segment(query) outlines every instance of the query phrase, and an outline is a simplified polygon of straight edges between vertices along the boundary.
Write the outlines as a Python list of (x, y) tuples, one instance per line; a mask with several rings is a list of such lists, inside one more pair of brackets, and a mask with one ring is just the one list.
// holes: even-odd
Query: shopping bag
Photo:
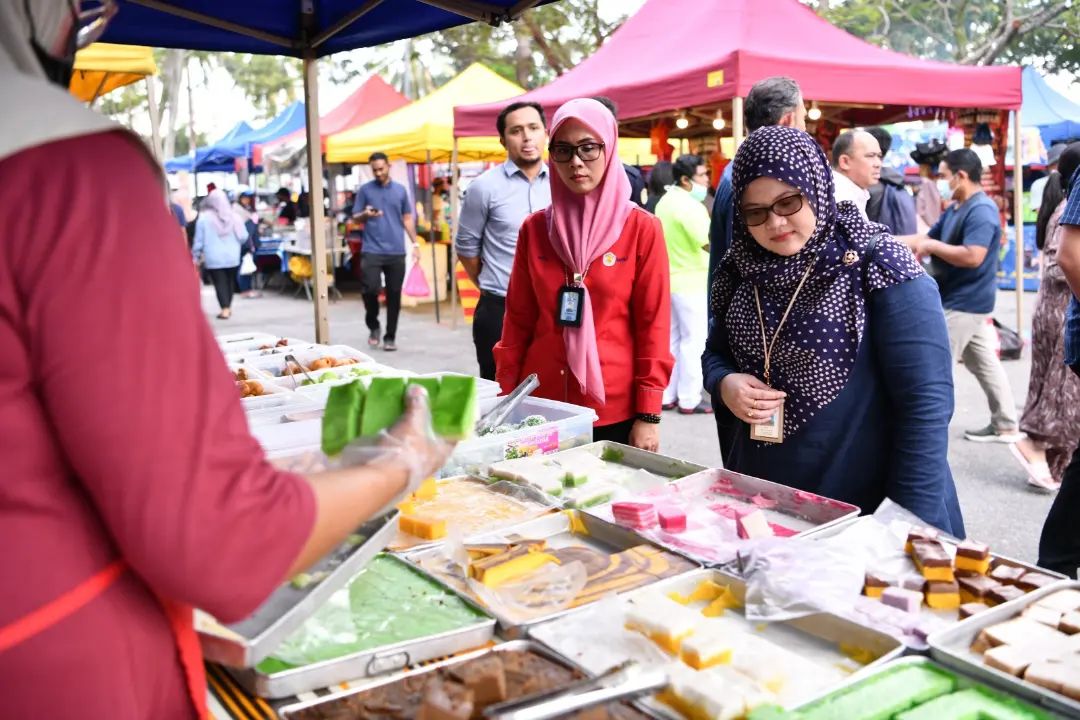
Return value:
[(1017, 332), (999, 322), (993, 318), (993, 324), (998, 338), (999, 344), (998, 353), (1001, 360), (1019, 360), (1023, 349), (1024, 341)]
[(419, 264), (417, 263), (412, 265), (408, 273), (403, 289), (404, 295), (415, 298), (426, 298), (431, 295), (431, 291), (423, 271)]
[(257, 270), (256, 264), (253, 255), (249, 253), (250, 254), (245, 254), (241, 261), (239, 270), (239, 274), (243, 276), (250, 275), (256, 272)]

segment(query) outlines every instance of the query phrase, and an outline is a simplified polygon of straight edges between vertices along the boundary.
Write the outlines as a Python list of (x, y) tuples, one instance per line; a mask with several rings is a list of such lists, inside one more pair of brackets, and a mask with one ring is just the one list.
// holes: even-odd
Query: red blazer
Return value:
[(538, 373), (540, 386), (533, 395), (593, 408), (599, 416), (598, 426), (630, 420), (640, 413), (661, 413), (662, 395), (669, 381), (674, 359), (670, 351), (670, 311), (669, 266), (660, 220), (637, 207), (630, 214), (619, 238), (609, 252), (615, 262), (606, 264), (603, 256), (594, 261), (585, 278), (591, 299), (607, 403), (598, 407), (593, 399), (585, 397), (567, 365), (562, 326), (556, 322), (557, 296), (566, 279), (566, 268), (550, 244), (543, 210), (527, 217), (521, 229), (509, 283), (501, 341), (494, 348), (498, 382), (504, 393), (511, 391), (528, 373)]

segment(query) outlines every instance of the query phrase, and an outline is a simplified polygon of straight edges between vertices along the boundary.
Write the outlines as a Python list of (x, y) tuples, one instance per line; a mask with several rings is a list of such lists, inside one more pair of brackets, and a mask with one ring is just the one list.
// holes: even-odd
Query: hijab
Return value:
[[(595, 100), (582, 98), (569, 101), (558, 109), (553, 119), (550, 135), (553, 139), (566, 120), (576, 119), (589, 128), (597, 139), (604, 144), (605, 160), (603, 177), (597, 187), (587, 194), (577, 194), (565, 185), (558, 173), (554, 173), (551, 185), (552, 202), (546, 212), (549, 239), (554, 251), (565, 265), (570, 275), (577, 273), (585, 275), (593, 262), (607, 252), (617, 241), (634, 206), (630, 199), (630, 183), (618, 157), (617, 146), (618, 133), (616, 119), (605, 106)], [(585, 285), (581, 327), (564, 327), (564, 340), (568, 364), (583, 393), (602, 405), (606, 402), (589, 289)]]
[[(771, 359), (772, 387), (785, 391), (784, 434), (789, 438), (842, 391), (852, 370), (865, 332), (868, 294), (918, 277), (925, 273), (908, 248), (890, 236), (886, 227), (866, 220), (851, 201), (836, 203), (831, 167), (821, 147), (807, 133), (790, 127), (768, 126), (753, 132), (737, 151), (732, 172), (735, 203), (732, 247), (723, 258), (710, 294), (714, 316), (726, 326), (730, 348), (740, 370), (764, 378), (764, 351), (754, 289), (760, 294), (766, 335), (770, 343), (782, 316), (807, 269), (813, 267), (778, 338)], [(775, 178), (801, 191), (816, 217), (816, 228), (802, 250), (791, 256), (780, 256), (762, 247), (751, 237), (741, 212), (741, 197), (750, 183), (761, 176)], [(873, 258), (865, 258), (870, 240), (879, 237)]]
[(109, 119), (86, 108), (65, 89), (50, 83), (34, 46), (51, 57), (60, 58), (66, 51), (66, 44), (76, 18), (70, 0), (3, 0), (0, 4), (0, 93), (7, 98), (18, 98), (18, 102), (8, 102), (0, 116), (0, 159), (30, 148), (50, 142), (82, 135), (122, 129)]
[(231, 234), (238, 238), (247, 238), (247, 231), (243, 221), (236, 215), (225, 191), (221, 189), (213, 189), (200, 204), (200, 214), (205, 211), (215, 230), (219, 236), (227, 236)]

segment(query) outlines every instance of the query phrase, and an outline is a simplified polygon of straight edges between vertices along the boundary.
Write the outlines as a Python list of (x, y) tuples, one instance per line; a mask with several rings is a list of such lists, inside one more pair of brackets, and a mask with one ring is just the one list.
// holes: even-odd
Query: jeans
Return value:
[(404, 255), (393, 255), (369, 253), (363, 253), (361, 257), (362, 275), (362, 295), (366, 311), (365, 322), (369, 330), (376, 331), (380, 329), (379, 316), (379, 294), (385, 278), (386, 317), (386, 328), (384, 338), (388, 340), (395, 340), (401, 305), (401, 297), (405, 274), (406, 259)]
[(954, 310), (944, 310), (954, 362), (963, 359), (964, 365), (977, 379), (988, 400), (991, 413), (991, 424), (996, 432), (1016, 431), (1019, 425), (1017, 408), (1009, 382), (995, 348), (995, 338), (989, 315), (967, 313)]

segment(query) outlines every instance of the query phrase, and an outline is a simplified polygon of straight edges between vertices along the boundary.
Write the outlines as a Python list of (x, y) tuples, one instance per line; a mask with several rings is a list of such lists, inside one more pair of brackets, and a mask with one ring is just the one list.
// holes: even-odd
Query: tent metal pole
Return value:
[(477, 21), (493, 25), (497, 25), (505, 18), (506, 12), (503, 8), (474, 0), (418, 0), (424, 4)]
[(439, 286), (442, 279), (439, 275), (437, 265), (437, 255), (435, 237), (436, 224), (433, 215), (433, 168), (431, 160), (431, 152), (429, 147), (426, 151), (426, 173), (428, 181), (428, 189), (426, 207), (426, 212), (428, 219), (429, 234), (428, 239), (431, 248), (433, 288), (436, 322), (440, 325)]
[(160, 128), (160, 111), (156, 94), (156, 84), (152, 75), (147, 75), (145, 78), (148, 100), (148, 105), (151, 124), (151, 137), (153, 154), (160, 164), (162, 161), (162, 146)]
[(304, 92), (305, 100), (307, 153), (309, 177), (309, 224), (312, 254), (311, 258), (314, 286), (314, 313), (316, 342), (323, 344), (330, 344), (328, 313), (326, 226), (323, 205), (322, 162), (318, 97), (318, 62), (314, 51), (306, 51), (303, 60)]
[(451, 160), (450, 195), (451, 199), (451, 236), (450, 240), (451, 254), (449, 273), (451, 278), (451, 289), (450, 294), (451, 306), (451, 328), (456, 330), (458, 321), (457, 310), (457, 288), (456, 271), (457, 259), (455, 241), (458, 229), (459, 199), (459, 164), (458, 137), (454, 135), (453, 142)]
[(1024, 255), (1023, 189), (1022, 180), (1023, 172), (1021, 142), (1022, 138), (1021, 125), (1021, 111), (1018, 107), (1014, 112), (1014, 135), (1013, 139), (1014, 147), (1013, 159), (1014, 169), (1014, 188), (1013, 221), (1015, 233), (1014, 246), (1015, 273), (1016, 283), (1016, 320), (1017, 332), (1023, 335), (1023, 304), (1024, 296), (1023, 277)]
[(323, 44), (366, 14), (381, 4), (384, 0), (368, 0), (312, 39), (311, 43), (311, 47), (316, 48)]
[(732, 100), (732, 127), (734, 146), (736, 150), (742, 142), (744, 133), (744, 116), (743, 97), (736, 95)]
[(129, 0), (132, 4), (139, 5), (160, 12), (192, 21), (196, 23), (225, 30), (243, 36), (257, 39), (289, 49), (297, 49), (297, 43), (289, 38), (258, 30), (198, 12), (179, 7), (171, 3), (160, 0)]

